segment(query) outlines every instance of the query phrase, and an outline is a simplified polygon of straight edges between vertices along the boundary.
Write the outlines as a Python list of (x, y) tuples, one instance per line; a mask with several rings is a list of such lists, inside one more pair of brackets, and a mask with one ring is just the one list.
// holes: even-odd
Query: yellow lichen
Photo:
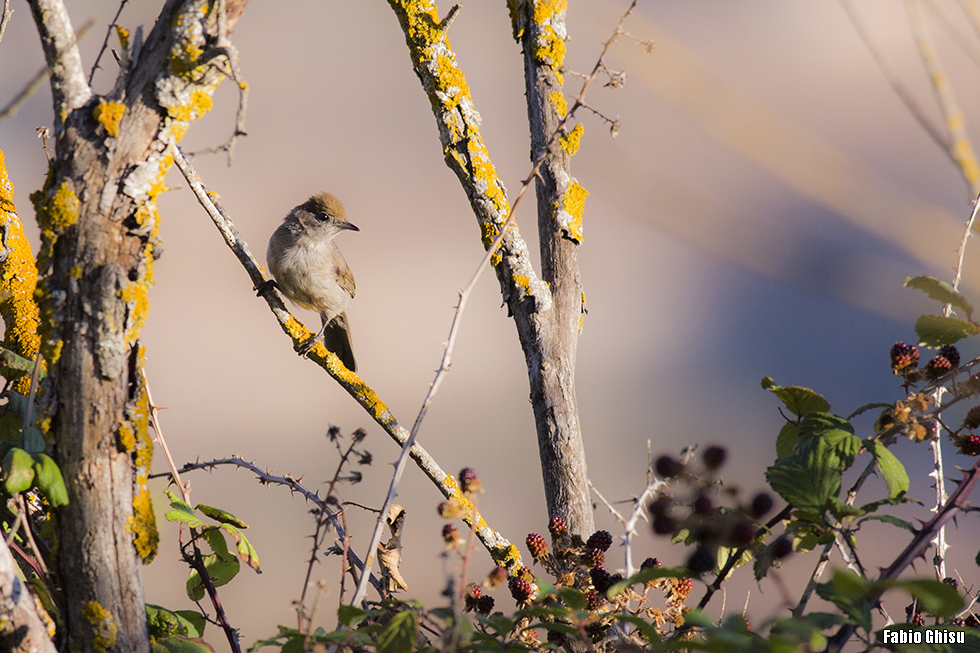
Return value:
[(81, 607), (81, 616), (88, 624), (87, 629), (93, 652), (104, 653), (114, 646), (118, 629), (113, 616), (110, 612), (95, 601), (90, 601)]
[(583, 241), (582, 221), (585, 199), (589, 194), (586, 189), (573, 180), (571, 185), (562, 198), (562, 207), (570, 216), (566, 229), (569, 237), (578, 243)]
[(133, 515), (127, 520), (127, 530), (133, 534), (133, 544), (144, 563), (150, 563), (157, 553), (159, 541), (159, 534), (152, 506), (152, 500), (147, 483), (153, 452), (153, 441), (149, 431), (151, 414), (151, 408), (145, 384), (141, 380), (145, 356), (145, 347), (139, 347), (136, 360), (139, 389), (126, 408), (126, 417), (119, 426), (117, 430), (120, 447), (133, 455), (135, 471), (133, 507)]
[(552, 104), (559, 116), (564, 117), (567, 113), (567, 101), (563, 93), (559, 92), (552, 92), (549, 96)]
[(129, 37), (130, 33), (128, 29), (122, 26), (117, 24), (115, 27), (117, 36), (119, 40), (120, 44), (123, 49), (128, 49), (129, 45)]
[(148, 292), (148, 286), (146, 278), (126, 283), (119, 291), (120, 298), (127, 303), (128, 309), (126, 331), (124, 336), (126, 344), (130, 344), (136, 340), (142, 327), (145, 323), (149, 311)]
[(78, 198), (74, 191), (73, 184), (69, 181), (64, 181), (53, 194), (42, 203), (37, 217), (42, 230), (50, 232), (55, 236), (66, 228), (76, 223), (79, 215), (80, 203)]
[(564, 151), (571, 155), (576, 154), (580, 146), (580, 143), (584, 130), (582, 123), (578, 123), (570, 132), (560, 137), (560, 144)]
[(125, 111), (125, 105), (118, 103), (114, 103), (100, 102), (93, 111), (94, 118), (102, 125), (106, 132), (111, 137), (117, 137), (119, 133), (119, 126)]
[(167, 107), (168, 116), (179, 121), (193, 121), (203, 116), (209, 112), (213, 106), (213, 100), (210, 94), (204, 90), (198, 89), (191, 92), (190, 97), (190, 102), (184, 105)]
[(526, 276), (518, 275), (514, 275), (513, 279), (515, 284), (521, 288), (528, 289), (530, 285), (530, 279)]

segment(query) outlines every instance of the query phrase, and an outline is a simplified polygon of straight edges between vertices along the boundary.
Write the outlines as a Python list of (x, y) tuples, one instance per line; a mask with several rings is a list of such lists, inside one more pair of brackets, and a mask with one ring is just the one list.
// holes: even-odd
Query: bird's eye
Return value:
[(316, 215), (317, 220), (321, 222), (327, 222), (330, 218), (330, 216), (325, 212), (321, 212)]

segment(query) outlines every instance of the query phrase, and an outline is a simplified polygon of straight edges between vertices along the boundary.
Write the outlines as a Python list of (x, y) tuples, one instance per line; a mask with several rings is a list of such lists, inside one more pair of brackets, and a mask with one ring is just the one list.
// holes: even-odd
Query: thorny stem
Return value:
[(129, 0), (121, 0), (120, 5), (112, 21), (108, 27), (106, 35), (99, 52), (91, 69), (88, 80), (88, 84), (91, 86), (96, 72), (99, 68), (100, 61), (107, 47), (113, 29), (116, 25), (123, 9)]

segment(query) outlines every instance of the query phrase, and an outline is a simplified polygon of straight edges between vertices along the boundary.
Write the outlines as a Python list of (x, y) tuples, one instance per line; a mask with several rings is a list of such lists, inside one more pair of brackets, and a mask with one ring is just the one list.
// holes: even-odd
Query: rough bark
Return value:
[[(38, 425), (55, 443), (56, 458), (68, 487), (69, 504), (58, 511), (59, 548), (57, 566), (63, 591), (63, 616), (72, 647), (82, 650), (129, 651), (149, 650), (140, 563), (154, 556), (157, 534), (145, 481), (153, 449), (148, 432), (148, 406), (140, 380), (142, 352), (137, 339), (148, 310), (147, 295), (157, 243), (156, 197), (163, 189), (163, 177), (173, 161), (166, 154), (167, 142), (179, 140), (191, 121), (207, 112), (221, 73), (208, 63), (218, 55), (217, 19), (204, 0), (168, 0), (144, 44), (123, 45), (122, 67), (115, 87), (107, 97), (94, 96), (87, 85), (69, 19), (61, 0), (31, 0), (30, 4), (51, 71), (55, 116), (55, 153), (45, 187), (33, 196), (43, 237), (38, 259), (42, 352), (49, 364)], [(245, 2), (229, 0), (225, 18), (230, 31)]]
[(16, 564), (4, 539), (0, 537), (0, 650), (16, 653), (57, 653), (48, 632), (47, 623), (51, 623), (46, 614), (47, 624), (41, 617), (32, 594), (28, 587), (18, 577)]

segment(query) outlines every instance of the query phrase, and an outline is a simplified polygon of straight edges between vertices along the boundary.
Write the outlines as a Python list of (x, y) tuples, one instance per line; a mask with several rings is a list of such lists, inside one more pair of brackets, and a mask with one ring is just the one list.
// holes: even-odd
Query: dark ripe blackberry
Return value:
[(953, 367), (951, 363), (945, 356), (938, 355), (931, 360), (930, 360), (925, 369), (927, 377), (933, 380), (939, 379), (945, 376), (952, 371)]
[(592, 549), (598, 549), (604, 552), (609, 549), (613, 541), (613, 539), (610, 533), (604, 530), (599, 530), (592, 534), (587, 540), (586, 547)]
[(489, 615), (492, 611), (494, 607), (494, 598), (488, 595), (484, 595), (476, 599), (475, 604), (475, 612), (485, 615)]
[(467, 467), (462, 469), (459, 474), (460, 489), (464, 492), (483, 492), (483, 490), (475, 470)]
[(620, 573), (616, 573), (611, 576), (610, 581), (610, 587), (624, 580), (624, 576)]
[(963, 421), (963, 427), (972, 430), (977, 429), (980, 425), (980, 406), (975, 406), (969, 410)]
[(971, 615), (965, 618), (965, 626), (972, 628), (980, 628), (980, 621), (976, 617), (971, 614)]
[(641, 563), (640, 570), (651, 568), (660, 567), (661, 565), (660, 561), (656, 558), (652, 557), (648, 557)]
[(501, 566), (496, 566), (488, 575), (486, 581), (487, 586), (491, 588), (496, 588), (503, 584), (507, 579), (507, 570)]
[(737, 546), (746, 546), (752, 542), (755, 538), (756, 532), (756, 528), (754, 524), (746, 520), (743, 520), (736, 523), (732, 528), (730, 534), (731, 543)]
[(686, 566), (692, 572), (699, 575), (705, 573), (714, 569), (715, 563), (715, 558), (710, 551), (702, 547), (698, 547), (689, 557)]
[(657, 516), (668, 516), (673, 503), (670, 497), (661, 495), (650, 503), (648, 507), (652, 515)]
[(960, 452), (969, 456), (976, 456), (980, 455), (980, 435), (974, 434), (970, 434), (963, 437), (960, 443)]
[(959, 586), (959, 583), (957, 579), (951, 577), (947, 577), (943, 579), (943, 583), (948, 585), (958, 590)]
[(938, 350), (938, 354), (946, 358), (954, 368), (958, 368), (961, 360), (958, 350), (954, 345), (944, 345)]
[(695, 499), (692, 505), (693, 511), (698, 514), (704, 516), (710, 515), (713, 511), (713, 504), (711, 498), (704, 494), (699, 494)]
[(557, 517), (552, 517), (549, 523), (549, 531), (552, 537), (557, 537), (567, 535), (568, 532), (567, 525), (561, 517), (555, 516)]
[(750, 515), (755, 519), (760, 519), (770, 512), (774, 504), (772, 496), (765, 492), (759, 492), (753, 499), (749, 511)]
[(677, 527), (677, 523), (675, 519), (666, 515), (655, 515), (653, 519), (652, 530), (659, 535), (669, 535), (673, 534)]
[(705, 466), (709, 471), (713, 471), (719, 469), (725, 462), (727, 458), (727, 451), (724, 447), (713, 445), (705, 449), (702, 455), (702, 459)]
[(533, 588), (530, 582), (522, 578), (512, 577), (508, 583), (509, 589), (513, 598), (519, 603), (524, 603), (530, 600), (533, 594)]
[(598, 566), (604, 564), (604, 553), (601, 549), (591, 548), (586, 551), (584, 558), (584, 560), (587, 566), (592, 567)]
[(547, 642), (557, 647), (563, 647), (568, 643), (568, 639), (565, 633), (555, 630), (548, 629), (547, 634)]
[(547, 557), (548, 553), (547, 544), (543, 537), (535, 533), (527, 535), (526, 544), (531, 556), (534, 560), (539, 561)]
[(464, 596), (465, 610), (468, 611), (472, 611), (476, 609), (478, 600), (482, 595), (482, 589), (474, 583), (470, 583), (467, 587), (467, 590)]
[(687, 597), (693, 589), (693, 580), (690, 578), (679, 579), (674, 591), (683, 598)]
[(891, 363), (894, 374), (899, 374), (906, 370), (914, 369), (918, 366), (919, 356), (919, 352), (917, 348), (902, 342), (897, 342), (890, 350)]
[(684, 471), (684, 464), (672, 456), (668, 455), (662, 455), (655, 462), (655, 473), (662, 478), (667, 479), (677, 476)]
[(791, 539), (785, 536), (782, 536), (775, 541), (772, 546), (772, 555), (774, 560), (779, 560), (788, 556), (793, 552), (793, 545)]
[(600, 565), (590, 569), (590, 576), (594, 589), (603, 594), (608, 590), (612, 583), (612, 575)]
[(594, 589), (587, 592), (586, 596), (587, 600), (587, 604), (590, 611), (596, 611), (600, 609), (605, 602), (604, 596), (597, 590)]

